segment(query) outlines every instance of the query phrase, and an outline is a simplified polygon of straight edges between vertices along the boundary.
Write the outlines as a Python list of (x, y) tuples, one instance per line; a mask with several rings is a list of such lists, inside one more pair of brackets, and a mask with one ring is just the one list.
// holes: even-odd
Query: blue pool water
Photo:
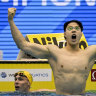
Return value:
[(40, 91), (42, 92), (33, 92), (27, 93), (13, 92), (0, 92), (0, 96), (96, 96), (96, 93), (91, 93), (87, 92), (86, 94), (80, 95), (56, 95), (56, 93), (54, 92)]

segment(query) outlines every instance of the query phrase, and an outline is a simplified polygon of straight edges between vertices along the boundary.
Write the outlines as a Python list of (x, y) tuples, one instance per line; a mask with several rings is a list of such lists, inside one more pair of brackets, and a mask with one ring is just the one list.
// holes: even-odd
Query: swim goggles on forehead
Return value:
[(66, 29), (70, 31), (74, 29), (78, 31), (79, 29), (80, 31), (80, 27), (78, 26), (74, 26), (76, 27), (68, 26), (70, 27), (66, 27), (68, 28)]
[(15, 73), (14, 76), (15, 78), (18, 74), (20, 76), (27, 77), (23, 74), (25, 73)]

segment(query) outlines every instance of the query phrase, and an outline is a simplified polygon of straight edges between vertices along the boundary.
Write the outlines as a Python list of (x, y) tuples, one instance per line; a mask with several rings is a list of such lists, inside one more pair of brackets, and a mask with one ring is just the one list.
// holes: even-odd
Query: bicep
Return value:
[(92, 54), (96, 56), (96, 45), (91, 45), (89, 49), (90, 49), (89, 52), (90, 50)]
[(96, 45), (91, 45), (93, 46), (88, 46), (85, 51), (86, 52), (88, 57), (91, 59), (96, 59)]
[(23, 51), (31, 55), (32, 56), (33, 56), (37, 58), (41, 58), (48, 59), (49, 55), (49, 53), (48, 49), (46, 45), (42, 45), (34, 43), (27, 42), (24, 44), (24, 48), (22, 48)]

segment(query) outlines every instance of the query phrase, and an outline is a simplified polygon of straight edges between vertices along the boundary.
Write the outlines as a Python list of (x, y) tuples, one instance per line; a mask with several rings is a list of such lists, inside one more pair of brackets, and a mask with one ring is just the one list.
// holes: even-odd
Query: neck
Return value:
[(79, 44), (72, 45), (67, 43), (67, 46), (65, 48), (70, 51), (75, 52), (79, 51), (80, 50), (79, 45)]

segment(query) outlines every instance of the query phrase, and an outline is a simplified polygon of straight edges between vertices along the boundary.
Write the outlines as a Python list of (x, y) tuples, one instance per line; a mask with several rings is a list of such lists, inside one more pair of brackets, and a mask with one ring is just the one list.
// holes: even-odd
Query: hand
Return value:
[(14, 15), (15, 17), (16, 8), (8, 8), (8, 21), (14, 20), (13, 19)]

